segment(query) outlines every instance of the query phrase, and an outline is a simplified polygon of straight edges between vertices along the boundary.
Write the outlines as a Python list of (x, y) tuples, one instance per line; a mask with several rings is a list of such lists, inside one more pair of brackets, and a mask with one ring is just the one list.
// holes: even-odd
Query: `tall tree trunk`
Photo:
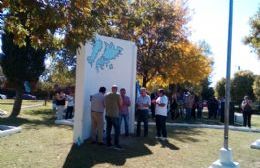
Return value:
[(142, 86), (145, 87), (146, 87), (148, 81), (147, 80), (147, 76), (143, 76)]
[(16, 94), (15, 101), (13, 107), (12, 112), (10, 116), (11, 117), (16, 117), (20, 114), (22, 102), (23, 88), (23, 84), (21, 84), (17, 86), (16, 89)]

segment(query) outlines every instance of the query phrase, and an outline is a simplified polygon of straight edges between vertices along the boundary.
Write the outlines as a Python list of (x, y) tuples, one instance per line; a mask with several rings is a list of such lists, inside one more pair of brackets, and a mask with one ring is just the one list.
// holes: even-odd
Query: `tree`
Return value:
[[(78, 47), (83, 43), (92, 38), (93, 34), (101, 27), (104, 29), (109, 28), (109, 22), (120, 9), (120, 7), (123, 3), (119, 0), (86, 1), (78, 0), (30, 0), (32, 1), (22, 0), (16, 1), (10, 0), (6, 0), (0, 3), (0, 30), (6, 34), (6, 37), (3, 37), (3, 50), (5, 57), (2, 63), (3, 70), (9, 82), (15, 85), (17, 94), (12, 113), (11, 115), (15, 116), (19, 115), (21, 104), (22, 85), (25, 80), (37, 80), (43, 71), (41, 68), (33, 66), (25, 68), (27, 64), (34, 65), (34, 59), (38, 59), (38, 65), (42, 65), (44, 62), (43, 55), (74, 56)], [(19, 72), (14, 72), (15, 69), (21, 72), (31, 70), (32, 76), (26, 74), (24, 78)], [(21, 61), (17, 64), (8, 64), (8, 60), (16, 62), (23, 57), (29, 62)], [(7, 48), (9, 43), (13, 48)]]
[(201, 96), (203, 100), (208, 100), (214, 96), (214, 89), (211, 87), (209, 87), (211, 83), (208, 78), (207, 78), (203, 80), (200, 85), (202, 87), (201, 92)]
[(175, 50), (177, 56), (179, 57), (172, 61), (167, 63), (168, 66), (164, 67), (160, 67), (160, 69), (161, 73), (154, 76), (153, 75), (152, 81), (148, 84), (151, 85), (155, 84), (162, 85), (168, 85), (169, 83), (174, 84), (189, 83), (195, 85), (199, 85), (204, 79), (208, 77), (211, 71), (211, 61), (209, 58), (202, 54), (202, 50), (196, 45), (187, 41), (185, 42), (181, 42), (178, 44), (172, 46), (172, 50)]
[(56, 63), (51, 69), (49, 73), (50, 73), (46, 81), (53, 84), (53, 85), (58, 84), (59, 84), (60, 87), (75, 86), (76, 69), (72, 69), (67, 66), (65, 66), (67, 65), (63, 62), (60, 61)]
[(9, 0), (5, 0), (0, 6), (1, 14), (1, 19), (4, 24), (2, 24), (2, 30), (6, 30), (14, 34), (14, 42), (20, 46), (26, 45), (25, 37), (29, 37), (32, 47), (45, 49), (47, 53), (51, 53), (63, 50), (63, 53), (74, 56), (77, 48), (83, 43), (92, 38), (93, 34), (101, 27), (104, 28), (108, 28), (109, 26), (108, 22), (120, 8), (123, 3), (119, 0), (86, 1), (78, 0), (30, 0), (32, 1), (22, 0), (17, 1)]
[(217, 82), (215, 90), (216, 92), (216, 96), (219, 98), (225, 97), (225, 86), (226, 80), (227, 79), (223, 78)]
[(250, 25), (251, 29), (250, 33), (246, 38), (245, 36), (244, 43), (248, 45), (255, 51), (258, 56), (259, 60), (260, 58), (260, 7), (259, 5), (257, 13), (250, 19)]
[(1, 88), (6, 80), (6, 79), (3, 72), (1, 65), (0, 68), (0, 88)]
[(253, 88), (252, 88), (254, 81), (254, 74), (250, 71), (244, 70), (246, 71), (241, 71), (234, 74), (234, 77), (232, 81), (231, 82), (231, 96), (233, 101), (238, 102), (240, 103), (243, 99), (245, 95), (249, 96), (252, 99), (254, 99)]
[(123, 9), (121, 14), (119, 18), (114, 20), (113, 24), (115, 28), (114, 32), (108, 32), (114, 34), (113, 36), (118, 37), (123, 39), (135, 41), (138, 47), (137, 66), (137, 73), (142, 82), (141, 82), (143, 86), (146, 86), (149, 81), (155, 76), (161, 75), (165, 74), (164, 67), (169, 66), (169, 62), (172, 62), (179, 56), (173, 53), (172, 46), (178, 43), (186, 38), (187, 32), (184, 25), (186, 24), (188, 19), (187, 12), (187, 7), (183, 4), (176, 1), (162, 0), (149, 0), (145, 1), (137, 1), (126, 8)]
[(253, 91), (255, 96), (258, 101), (260, 101), (260, 75), (259, 75), (255, 77), (255, 80), (253, 84)]
[(16, 96), (15, 101), (11, 115), (13, 118), (19, 115), (21, 107), (24, 84), (25, 81), (33, 82), (38, 81), (38, 77), (41, 75), (44, 70), (45, 51), (40, 49), (36, 49), (31, 46), (29, 38), (26, 41), (26, 46), (20, 47), (13, 42), (14, 38), (14, 35), (10, 33), (6, 33), (2, 35), (2, 49), (3, 53), (1, 56), (1, 64), (4, 73), (8, 81), (16, 90)]

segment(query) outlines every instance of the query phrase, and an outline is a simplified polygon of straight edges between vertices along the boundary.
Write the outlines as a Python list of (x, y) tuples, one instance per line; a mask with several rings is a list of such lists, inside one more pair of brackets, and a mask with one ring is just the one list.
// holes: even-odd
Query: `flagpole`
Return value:
[(239, 163), (233, 161), (232, 155), (232, 151), (229, 147), (228, 143), (229, 137), (229, 120), (230, 92), (230, 84), (231, 64), (231, 58), (232, 40), (232, 36), (233, 16), (233, 0), (229, 0), (229, 15), (228, 32), (228, 36), (227, 53), (226, 82), (225, 101), (225, 111), (224, 130), (224, 148), (221, 148), (220, 151), (220, 159), (214, 162), (210, 167), (211, 168), (239, 168)]
[(225, 122), (224, 129), (224, 148), (228, 150), (228, 143), (229, 125), (229, 119), (230, 95), (230, 83), (231, 65), (231, 59), (232, 41), (232, 35), (233, 17), (233, 0), (230, 0), (229, 7), (229, 19), (228, 34), (228, 38), (227, 53), (227, 57), (226, 74), (226, 83), (225, 100), (225, 119), (224, 124)]

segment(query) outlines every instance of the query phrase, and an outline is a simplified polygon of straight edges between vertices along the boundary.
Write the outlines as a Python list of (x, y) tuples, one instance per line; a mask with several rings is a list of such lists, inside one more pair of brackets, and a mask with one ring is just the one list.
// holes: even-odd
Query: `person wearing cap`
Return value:
[[(155, 116), (156, 120), (156, 124), (157, 134), (156, 138), (158, 138), (162, 140), (167, 140), (166, 122), (167, 114), (167, 109), (168, 99), (163, 89), (159, 89), (159, 96), (156, 100)], [(161, 136), (162, 134), (162, 138)]]
[(106, 116), (105, 116), (107, 124), (106, 127), (106, 140), (107, 146), (112, 146), (111, 141), (111, 132), (113, 126), (115, 132), (114, 137), (114, 143), (115, 149), (122, 149), (122, 148), (119, 144), (119, 136), (120, 132), (119, 123), (119, 111), (122, 104), (121, 96), (117, 93), (118, 87), (115, 85), (113, 85), (112, 88), (112, 92), (108, 94), (105, 96), (105, 100)]
[(251, 123), (252, 107), (252, 102), (247, 95), (246, 97), (245, 95), (244, 99), (241, 104), (241, 108), (243, 112), (243, 124), (246, 128), (247, 125), (250, 129), (251, 127)]
[(149, 95), (147, 95), (146, 90), (146, 88), (141, 88), (141, 93), (139, 97), (138, 97), (136, 102), (137, 108), (137, 131), (136, 135), (139, 136), (140, 136), (141, 132), (141, 122), (145, 123), (144, 124), (144, 135), (145, 137), (148, 136), (148, 122), (149, 108), (151, 104), (151, 99)]
[(99, 92), (91, 96), (90, 100), (91, 102), (91, 114), (92, 132), (92, 143), (96, 143), (96, 138), (97, 136), (97, 141), (99, 145), (102, 145), (103, 143), (103, 138), (104, 120), (103, 116), (104, 112), (105, 106), (104, 102), (106, 89), (105, 87), (100, 87), (99, 90)]

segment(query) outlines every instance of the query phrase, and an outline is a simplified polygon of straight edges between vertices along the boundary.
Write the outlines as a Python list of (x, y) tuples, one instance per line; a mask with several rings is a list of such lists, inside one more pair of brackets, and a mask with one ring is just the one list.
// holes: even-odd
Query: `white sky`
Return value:
[[(209, 44), (213, 53), (214, 64), (214, 68), (212, 74), (212, 85), (214, 86), (219, 79), (226, 76), (226, 66), (227, 48), (228, 24), (229, 0), (189, 0), (189, 6), (193, 12), (192, 19), (188, 25), (191, 28), (192, 32), (191, 40), (195, 41), (204, 40)], [(233, 9), (233, 18), (232, 59), (232, 65), (231, 70), (233, 74), (238, 71), (238, 67), (239, 65), (241, 70), (251, 70), (256, 74), (260, 75), (260, 60), (258, 60), (256, 54), (250, 52), (250, 48), (242, 43), (242, 38), (249, 34), (250, 27), (249, 26), (249, 18), (253, 16), (257, 11), (258, 7), (260, 4), (260, 0), (234, 0)]]

